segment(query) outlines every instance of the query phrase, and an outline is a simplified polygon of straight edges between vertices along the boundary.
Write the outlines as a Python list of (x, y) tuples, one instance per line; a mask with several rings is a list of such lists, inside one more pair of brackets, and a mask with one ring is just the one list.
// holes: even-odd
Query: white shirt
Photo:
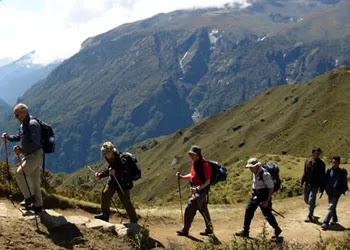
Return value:
[[(264, 170), (261, 166), (255, 175), (253, 172), (253, 186), (252, 184), (253, 189), (262, 189), (266, 188), (270, 189), (274, 188), (274, 183), (270, 174), (268, 171), (264, 171)], [(261, 174), (261, 171), (263, 171), (263, 174)], [(262, 178), (259, 177), (262, 176)]]

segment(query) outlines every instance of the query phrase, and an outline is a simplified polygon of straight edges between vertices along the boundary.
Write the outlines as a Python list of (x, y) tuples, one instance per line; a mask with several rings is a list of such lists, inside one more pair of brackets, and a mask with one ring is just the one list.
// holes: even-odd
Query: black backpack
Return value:
[(123, 154), (122, 152), (122, 157), (126, 157), (126, 159), (130, 162), (131, 170), (130, 169), (131, 178), (134, 182), (135, 181), (141, 178), (141, 167), (136, 157), (132, 154), (128, 152), (124, 152)]
[(41, 128), (41, 143), (43, 151), (46, 154), (50, 154), (55, 152), (55, 135), (51, 126), (46, 123), (43, 122), (36, 118), (31, 118), (38, 122)]
[[(205, 161), (208, 162), (211, 168), (212, 173), (210, 185), (214, 185), (220, 182), (226, 181), (227, 177), (227, 169), (219, 164), (218, 162), (210, 160)], [(201, 181), (201, 182), (205, 182), (205, 178), (202, 166), (200, 168), (196, 168), (195, 166), (195, 171)]]
[(261, 179), (264, 177), (262, 176), (264, 172), (265, 171), (269, 172), (272, 178), (274, 185), (274, 192), (276, 192), (280, 190), (281, 186), (281, 180), (279, 174), (280, 171), (277, 163), (273, 162), (267, 162), (266, 164), (262, 166), (263, 170), (265, 170), (261, 172), (260, 180)]
[(344, 195), (348, 190), (349, 190), (347, 176), (348, 175), (347, 170), (343, 168), (342, 170), (341, 168), (343, 175), (343, 182), (344, 182), (342, 191)]

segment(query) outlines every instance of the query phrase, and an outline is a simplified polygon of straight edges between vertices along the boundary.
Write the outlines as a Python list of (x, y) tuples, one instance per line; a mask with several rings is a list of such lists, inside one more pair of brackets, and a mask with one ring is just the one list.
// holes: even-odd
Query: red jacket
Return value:
[(203, 183), (198, 176), (195, 171), (195, 165), (199, 164), (202, 165), (197, 167), (202, 167), (205, 179), (211, 179), (212, 175), (211, 167), (209, 163), (203, 158), (198, 161), (193, 163), (192, 162), (191, 173), (191, 177), (190, 182), (195, 185), (199, 185)]

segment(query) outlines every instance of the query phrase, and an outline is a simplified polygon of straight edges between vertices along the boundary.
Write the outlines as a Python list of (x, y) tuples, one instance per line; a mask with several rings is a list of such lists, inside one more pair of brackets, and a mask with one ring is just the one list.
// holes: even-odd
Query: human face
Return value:
[(189, 155), (193, 162), (195, 162), (199, 160), (200, 156), (195, 154), (189, 154)]
[(319, 159), (321, 155), (321, 152), (317, 151), (313, 152), (315, 153), (312, 153), (312, 159), (315, 160)]
[(15, 109), (14, 114), (18, 121), (22, 122), (26, 119), (27, 115), (27, 112), (22, 110), (16, 110)]
[(112, 160), (114, 156), (113, 152), (109, 152), (104, 155), (107, 160)]
[(260, 166), (259, 165), (254, 167), (249, 168), (251, 172), (255, 174), (256, 173), (258, 172)]
[(339, 165), (338, 161), (334, 159), (332, 161), (332, 168), (337, 168)]

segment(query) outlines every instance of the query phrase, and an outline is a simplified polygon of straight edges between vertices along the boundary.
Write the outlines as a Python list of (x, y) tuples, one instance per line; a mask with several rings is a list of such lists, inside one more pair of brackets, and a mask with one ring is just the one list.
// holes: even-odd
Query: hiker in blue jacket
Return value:
[[(41, 142), (41, 128), (39, 123), (29, 115), (29, 109), (25, 104), (19, 103), (14, 108), (14, 115), (20, 123), (20, 129), (19, 134), (13, 135), (9, 135), (6, 133), (1, 134), (4, 141), (17, 142), (21, 144), (14, 147), (14, 152), (18, 155), (23, 154), (23, 167), (25, 175), (24, 175), (20, 165), (16, 172), (16, 179), (19, 187), (25, 199), (21, 204), (27, 209), (34, 210), (38, 214), (42, 212), (43, 201), (40, 187), (41, 179), (41, 168), (43, 160), (43, 152)], [(30, 193), (28, 187), (29, 186), (31, 191)], [(27, 187), (26, 182), (29, 182)]]
[(332, 159), (332, 167), (326, 170), (325, 185), (325, 190), (328, 196), (328, 200), (329, 204), (327, 214), (321, 226), (322, 230), (326, 230), (329, 228), (329, 224), (331, 221), (331, 225), (335, 225), (338, 221), (337, 213), (336, 209), (340, 196), (345, 193), (348, 189), (347, 172), (346, 170), (339, 167), (340, 163), (340, 157), (335, 155)]

